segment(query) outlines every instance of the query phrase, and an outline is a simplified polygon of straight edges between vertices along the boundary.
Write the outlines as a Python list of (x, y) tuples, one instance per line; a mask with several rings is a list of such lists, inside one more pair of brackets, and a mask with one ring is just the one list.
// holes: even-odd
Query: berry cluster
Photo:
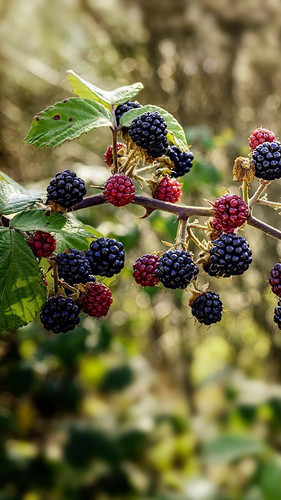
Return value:
[(52, 258), (52, 266), (57, 270), (58, 280), (55, 287), (61, 286), (61, 293), (50, 297), (47, 301), (41, 313), (40, 318), (45, 328), (54, 332), (54, 333), (65, 332), (74, 328), (79, 322), (79, 314), (81, 310), (88, 315), (95, 318), (99, 318), (106, 315), (113, 301), (110, 289), (104, 284), (96, 281), (93, 273), (100, 276), (112, 276), (120, 272), (124, 265), (124, 261), (125, 255), (122, 243), (118, 242), (113, 239), (99, 238), (91, 243), (89, 251), (85, 253), (74, 248), (70, 249), (58, 254)]
[[(219, 278), (241, 275), (248, 269), (252, 261), (252, 252), (247, 241), (237, 233), (244, 227), (251, 214), (247, 201), (248, 184), (254, 175), (265, 182), (281, 177), (281, 146), (273, 132), (259, 128), (251, 134), (249, 145), (252, 150), (249, 157), (236, 159), (234, 171), (236, 180), (243, 181), (243, 199), (236, 194), (228, 193), (216, 199), (211, 205), (212, 217), (204, 227), (194, 222), (191, 226), (186, 218), (181, 219), (175, 244), (164, 253), (148, 254), (138, 257), (133, 267), (133, 277), (138, 285), (151, 287), (162, 285), (166, 288), (185, 290), (191, 284), (192, 297), (189, 302), (192, 314), (201, 324), (210, 325), (222, 319), (223, 305), (219, 295), (203, 286), (202, 291), (198, 286), (199, 263), (209, 276)], [(125, 143), (116, 143), (114, 147), (116, 154), (113, 155), (113, 145), (108, 146), (104, 158), (112, 173), (102, 188), (102, 198), (115, 207), (123, 207), (137, 200), (136, 189), (133, 180), (137, 181), (142, 188), (144, 183), (150, 190), (153, 199), (172, 204), (177, 203), (181, 196), (181, 185), (176, 178), (188, 174), (192, 167), (194, 156), (189, 150), (182, 151), (176, 146), (168, 143), (168, 130), (166, 120), (157, 112), (143, 112), (140, 103), (129, 101), (115, 108), (116, 121)], [(112, 238), (97, 238), (92, 241), (87, 252), (72, 248), (55, 255), (56, 240), (48, 233), (38, 231), (27, 240), (35, 256), (50, 258), (51, 266), (56, 269), (56, 294), (51, 289), (50, 296), (41, 314), (41, 321), (47, 329), (57, 332), (74, 328), (79, 321), (80, 311), (98, 319), (106, 315), (112, 303), (112, 295), (108, 287), (95, 278), (110, 278), (123, 269), (125, 256), (123, 244)], [(47, 202), (53, 211), (67, 211), (82, 200), (86, 192), (85, 182), (73, 172), (66, 170), (54, 176), (47, 189)], [(269, 281), (274, 293), (281, 297), (281, 264), (276, 264), (271, 271)], [(120, 120), (125, 113), (139, 109), (139, 115), (131, 121), (129, 128), (121, 127)], [(193, 240), (200, 250), (197, 260), (188, 250), (189, 240)], [(206, 231), (206, 239), (201, 242), (192, 232), (192, 227)], [(274, 320), (281, 329), (281, 298), (274, 315)]]

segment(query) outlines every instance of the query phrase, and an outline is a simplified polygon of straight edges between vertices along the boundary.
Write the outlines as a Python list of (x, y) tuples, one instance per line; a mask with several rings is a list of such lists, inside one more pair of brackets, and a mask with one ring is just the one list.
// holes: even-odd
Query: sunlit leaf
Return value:
[(112, 118), (110, 113), (102, 104), (89, 99), (82, 99), (77, 97), (68, 99), (57, 103), (53, 106), (49, 107), (37, 115), (33, 120), (29, 131), (24, 141), (37, 147), (47, 146), (54, 147), (61, 145), (66, 141), (70, 141), (79, 137), (84, 133), (91, 131), (93, 129), (112, 125)]
[(122, 104), (136, 96), (143, 88), (143, 84), (140, 82), (138, 82), (128, 86), (124, 86), (110, 91), (103, 90), (96, 86), (88, 82), (71, 70), (68, 70), (68, 79), (70, 82), (74, 93), (80, 97), (85, 98), (91, 99), (101, 103), (105, 106), (110, 109), (110, 105), (117, 105)]
[(42, 201), (40, 197), (31, 193), (29, 195), (28, 191), (22, 191), (17, 188), (15, 182), (15, 185), (11, 183), (7, 183), (6, 180), (0, 180), (0, 213), (7, 215), (11, 214), (16, 213), (34, 205), (37, 202)]

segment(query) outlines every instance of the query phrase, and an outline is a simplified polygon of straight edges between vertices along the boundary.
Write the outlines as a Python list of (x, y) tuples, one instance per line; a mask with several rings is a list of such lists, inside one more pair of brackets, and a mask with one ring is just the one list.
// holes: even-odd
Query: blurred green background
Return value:
[[(253, 250), (254, 261), (245, 276), (227, 280), (211, 280), (210, 287), (221, 294), (225, 309), (222, 322), (209, 328), (196, 325), (191, 317), (187, 292), (141, 289), (132, 279), (132, 266), (136, 257), (150, 251), (165, 250), (161, 240), (173, 241), (176, 230), (175, 217), (156, 213), (144, 220), (137, 218), (144, 213), (141, 208), (117, 209), (105, 206), (76, 214), (104, 234), (116, 237), (124, 243), (127, 253), (126, 267), (119, 277), (110, 281), (115, 301), (107, 319), (98, 322), (87, 317), (75, 331), (57, 336), (47, 335), (37, 323), (0, 337), (0, 500), (279, 500), (281, 496), (281, 338), (272, 318), (276, 299), (270, 291), (267, 281), (270, 268), (279, 258), (281, 244), (250, 228), (243, 233)], [(0, 2), (1, 43), (0, 48), (0, 169), (32, 188), (45, 189), (51, 176), (65, 168), (73, 169), (90, 184), (102, 184), (109, 174), (102, 156), (110, 140), (109, 131), (95, 132), (55, 150), (37, 150), (22, 143), (32, 118), (37, 112), (71, 94), (65, 71), (70, 68), (87, 80), (107, 89), (141, 80), (145, 87), (139, 97), (140, 102), (160, 105), (176, 116), (185, 129), (196, 159), (195, 166), (184, 180), (183, 201), (187, 204), (204, 204), (229, 190), (239, 194), (238, 186), (232, 182), (232, 167), (235, 156), (248, 154), (247, 138), (255, 127), (262, 125), (280, 134), (280, 94), (281, 6), (279, 0), (193, 0), (9, 0)], [(257, 215), (279, 228), (279, 213), (258, 207)], [(270, 198), (279, 201), (279, 182), (270, 188)], [(208, 278), (201, 276), (200, 285)]]

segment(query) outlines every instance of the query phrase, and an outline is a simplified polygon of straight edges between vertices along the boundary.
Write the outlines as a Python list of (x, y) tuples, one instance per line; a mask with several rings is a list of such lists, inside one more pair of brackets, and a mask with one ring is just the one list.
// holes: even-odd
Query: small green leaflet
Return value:
[(228, 463), (228, 462), (242, 458), (246, 456), (260, 454), (266, 451), (266, 446), (262, 441), (247, 435), (238, 435), (231, 434), (227, 435), (222, 435), (213, 440), (208, 442), (204, 445), (202, 450), (204, 462), (210, 464)]
[(85, 98), (91, 99), (101, 103), (110, 110), (111, 105), (118, 105), (122, 104), (136, 96), (143, 88), (143, 84), (140, 82), (135, 83), (129, 86), (125, 86), (109, 91), (103, 90), (96, 86), (88, 82), (71, 70), (68, 70), (68, 79), (70, 82), (74, 93), (80, 97)]
[(64, 227), (60, 233), (57, 238), (57, 252), (59, 253), (64, 251), (69, 248), (75, 248), (79, 250), (88, 250), (93, 237), (102, 237), (103, 235), (98, 231), (92, 227), (88, 225), (82, 224), (77, 220), (70, 219)]
[(10, 225), (12, 227), (24, 231), (35, 231), (37, 230), (49, 232), (56, 232), (61, 231), (67, 222), (67, 218), (63, 215), (50, 212), (48, 216), (46, 216), (46, 210), (42, 209), (37, 209), (35, 210), (30, 210), (24, 211), (18, 214), (12, 218)]
[(6, 215), (7, 215), (19, 212), (27, 208), (33, 206), (37, 202), (43, 201), (42, 199), (34, 194), (20, 191), (14, 184), (8, 184), (5, 180), (0, 180), (0, 213)]
[(0, 181), (5, 181), (6, 183), (11, 185), (19, 191), (24, 194), (29, 194), (28, 190), (26, 189), (18, 183), (13, 179), (8, 176), (8, 175), (1, 171), (0, 172)]
[(0, 231), (0, 253), (1, 257), (0, 262), (0, 330), (16, 329), (28, 323), (34, 319), (45, 303), (46, 297), (46, 289), (38, 263), (31, 250), (23, 238), (18, 232), (7, 229)]
[(67, 217), (61, 214), (51, 213), (47, 217), (45, 214), (47, 210), (37, 209), (35, 210), (29, 210), (21, 212), (11, 219), (10, 227), (24, 231), (34, 231), (38, 230), (57, 233), (56, 235), (57, 245), (57, 253), (61, 252), (69, 248), (75, 247), (79, 250), (88, 250), (92, 236), (99, 237), (103, 235), (90, 226), (82, 223), (72, 215)]
[(108, 126), (112, 126), (112, 117), (110, 113), (102, 104), (89, 99), (82, 99), (77, 97), (67, 99), (47, 108), (36, 116), (33, 120), (29, 131), (23, 142), (31, 144), (37, 147), (47, 146), (54, 147), (61, 145), (66, 141), (69, 141), (79, 137), (84, 133), (88, 132), (95, 128)]
[(182, 127), (174, 117), (169, 113), (165, 110), (159, 107), (152, 105), (145, 105), (140, 108), (134, 109), (126, 113), (122, 116), (120, 120), (120, 124), (126, 127), (129, 127), (134, 119), (144, 113), (148, 111), (154, 112), (158, 112), (165, 120), (167, 124), (168, 131), (167, 138), (174, 144), (182, 151), (188, 151), (188, 145), (184, 131)]

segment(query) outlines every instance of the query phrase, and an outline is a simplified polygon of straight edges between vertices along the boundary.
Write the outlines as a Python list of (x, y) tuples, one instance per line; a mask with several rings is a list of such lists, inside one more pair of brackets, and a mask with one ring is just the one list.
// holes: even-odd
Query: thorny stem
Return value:
[(261, 194), (266, 190), (271, 181), (260, 181), (260, 184), (258, 188), (252, 197), (250, 198), (249, 203), (248, 205), (250, 209), (256, 204), (259, 199)]
[[(187, 218), (190, 216), (198, 216), (209, 217), (213, 215), (213, 209), (206, 207), (196, 207), (174, 204), (151, 198), (144, 196), (136, 195), (133, 201), (134, 204), (153, 210), (159, 210), (177, 215), (177, 219), (182, 219)], [(264, 232), (268, 235), (274, 238), (281, 240), (281, 231), (280, 231), (257, 219), (250, 215), (247, 220), (248, 224)], [(73, 207), (74, 211), (89, 207), (101, 205), (107, 202), (101, 194), (96, 195), (90, 196), (85, 198), (79, 203)], [(261, 194), (266, 188), (268, 184), (259, 188)], [(255, 204), (259, 196), (255, 194), (253, 198), (256, 198), (254, 202)], [(249, 202), (250, 205), (251, 200)]]
[(251, 215), (247, 218), (247, 223), (253, 227), (254, 227), (264, 232), (268, 235), (276, 239), (281, 240), (281, 231), (257, 219)]

